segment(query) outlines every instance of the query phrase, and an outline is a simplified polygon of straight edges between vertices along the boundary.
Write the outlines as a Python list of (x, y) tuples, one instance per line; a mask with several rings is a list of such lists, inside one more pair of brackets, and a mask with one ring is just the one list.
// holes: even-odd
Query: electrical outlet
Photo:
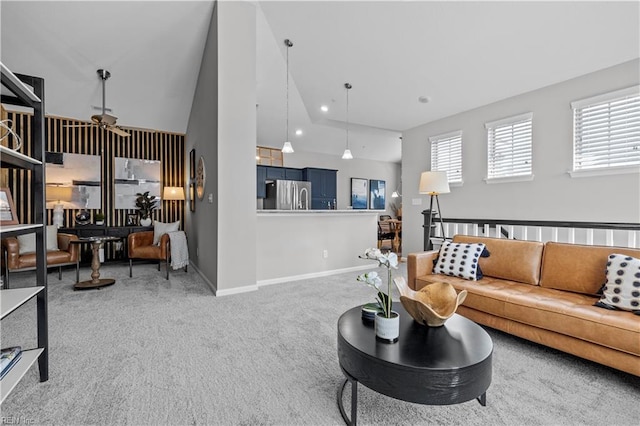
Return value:
[(324, 249), (323, 252), (323, 258), (326, 258), (324, 259), (328, 258), (328, 250)]
[(211, 192), (208, 196), (208, 201), (211, 205), (213, 202), (213, 195)]
[(422, 205), (422, 199), (420, 198), (413, 198), (412, 201), (412, 205), (419, 206), (417, 205)]

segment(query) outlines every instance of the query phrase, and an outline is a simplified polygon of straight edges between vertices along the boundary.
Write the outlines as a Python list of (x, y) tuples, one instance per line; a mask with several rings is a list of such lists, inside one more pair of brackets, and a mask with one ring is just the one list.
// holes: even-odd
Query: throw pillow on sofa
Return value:
[[(34, 232), (29, 234), (21, 235), (17, 237), (19, 246), (19, 255), (34, 253), (36, 250), (36, 237)], [(58, 229), (56, 225), (50, 225), (46, 227), (46, 238), (47, 242), (46, 251), (55, 251), (59, 250), (57, 239), (57, 229)]]
[(459, 277), (470, 280), (477, 280), (482, 278), (482, 274), (478, 262), (480, 257), (486, 257), (489, 255), (484, 243), (453, 243), (449, 241), (445, 241), (441, 247), (436, 261), (434, 267), (434, 273)]
[(162, 235), (166, 233), (177, 231), (179, 231), (180, 221), (169, 223), (165, 223), (157, 221), (154, 224), (154, 236), (153, 245), (159, 245)]
[(631, 311), (636, 315), (640, 315), (640, 259), (621, 254), (610, 254), (607, 264), (606, 282), (602, 290), (603, 292), (601, 299), (594, 305), (603, 308)]

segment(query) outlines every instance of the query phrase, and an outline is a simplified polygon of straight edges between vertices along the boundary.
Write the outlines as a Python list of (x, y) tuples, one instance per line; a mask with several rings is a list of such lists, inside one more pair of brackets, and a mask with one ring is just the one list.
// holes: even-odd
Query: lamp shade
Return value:
[(73, 187), (57, 186), (46, 186), (46, 201), (57, 201), (59, 202), (64, 201), (68, 202), (72, 200), (72, 193)]
[(184, 188), (180, 187), (164, 187), (163, 198), (165, 200), (185, 200)]
[(293, 153), (294, 151), (291, 142), (287, 141), (285, 141), (283, 147), (281, 151), (284, 153)]
[(353, 159), (353, 156), (350, 150), (351, 149), (345, 149), (345, 150), (342, 156), (342, 159)]
[(421, 174), (419, 186), (419, 193), (422, 194), (436, 195), (450, 192), (450, 190), (448, 182), (447, 173), (443, 171), (426, 171)]

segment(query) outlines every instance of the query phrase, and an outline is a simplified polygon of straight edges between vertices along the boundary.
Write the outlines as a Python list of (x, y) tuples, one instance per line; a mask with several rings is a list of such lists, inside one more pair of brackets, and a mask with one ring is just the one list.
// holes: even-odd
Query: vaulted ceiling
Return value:
[[(349, 141), (355, 157), (392, 161), (400, 161), (402, 130), (640, 57), (640, 7), (638, 2), (535, 2), (335, 1), (257, 1), (257, 60), (258, 145), (281, 146), (285, 136), (285, 38), (295, 43), (289, 51), (290, 87), (290, 137), (296, 150), (341, 155), (346, 143), (346, 81), (354, 85), (349, 94)], [(112, 1), (54, 2), (1, 1), (1, 61), (12, 70), (46, 78), (46, 110), (50, 114), (87, 120), (101, 103), (101, 84), (95, 70), (106, 67), (113, 76), (108, 80), (106, 101), (121, 125), (185, 132), (213, 5), (211, 1), (116, 2)], [(327, 105), (330, 111), (322, 113), (319, 106)]]

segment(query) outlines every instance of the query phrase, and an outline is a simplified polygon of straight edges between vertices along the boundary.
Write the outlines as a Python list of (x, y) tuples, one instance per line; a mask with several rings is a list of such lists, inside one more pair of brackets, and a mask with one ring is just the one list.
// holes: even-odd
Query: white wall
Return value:
[(241, 291), (243, 287), (254, 288), (256, 280), (256, 244), (255, 185), (256, 98), (255, 5), (248, 2), (216, 2), (197, 85), (186, 137), (186, 152), (195, 147), (197, 157), (204, 156), (207, 175), (204, 200), (198, 200), (195, 214), (187, 211), (187, 230), (189, 237), (190, 255), (194, 265), (218, 292)]
[(255, 154), (256, 132), (256, 5), (249, 2), (223, 2), (218, 2), (218, 160), (217, 166), (218, 184), (216, 189), (218, 216), (218, 270), (216, 287), (218, 291), (233, 288), (256, 286), (256, 217), (255, 212), (256, 180)]
[(386, 210), (375, 210), (381, 214), (387, 214), (394, 216), (393, 211), (390, 207), (390, 203), (394, 202), (399, 205), (402, 199), (393, 200), (390, 195), (396, 188), (400, 179), (401, 164), (360, 159), (344, 160), (337, 156), (297, 151), (291, 154), (284, 154), (284, 166), (296, 168), (314, 167), (338, 170), (337, 177), (337, 210), (347, 209), (350, 205), (350, 181), (352, 177), (358, 178), (384, 180), (386, 184)]
[[(593, 177), (571, 178), (567, 172), (572, 166), (572, 101), (639, 84), (640, 59), (626, 63), (508, 99), (420, 126), (403, 132), (403, 149), (402, 172), (404, 194), (403, 219), (403, 252), (408, 253), (423, 250), (423, 218), (421, 211), (428, 208), (428, 196), (418, 194), (419, 173), (429, 169), (430, 160), (428, 137), (456, 130), (463, 130), (463, 186), (450, 188), (453, 192), (439, 196), (444, 218), (487, 218), (533, 220), (627, 222), (640, 222), (640, 175), (636, 173)], [(482, 179), (486, 177), (487, 161), (485, 122), (533, 111), (533, 181), (495, 184), (486, 184)], [(421, 201), (422, 205), (412, 205), (412, 200)]]
[[(323, 213), (258, 213), (257, 242), (258, 251), (257, 270), (258, 284), (290, 280), (307, 276), (321, 275), (326, 272), (353, 268), (372, 267), (376, 265), (358, 258), (368, 247), (377, 247), (377, 216), (376, 212), (352, 211), (344, 212), (334, 211)], [(324, 257), (323, 250), (327, 250), (327, 258)]]

